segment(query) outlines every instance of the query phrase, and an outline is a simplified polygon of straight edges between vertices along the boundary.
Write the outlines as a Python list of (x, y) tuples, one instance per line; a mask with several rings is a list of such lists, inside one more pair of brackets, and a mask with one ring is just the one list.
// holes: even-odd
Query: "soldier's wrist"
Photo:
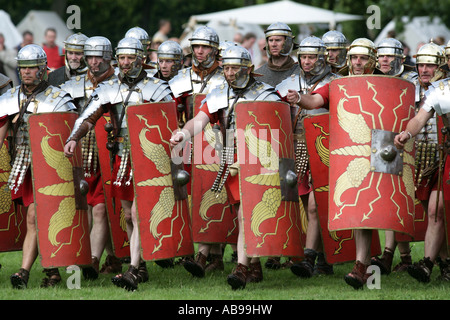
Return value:
[(299, 104), (302, 98), (300, 92), (298, 95), (298, 101), (297, 99), (296, 104)]
[(181, 134), (183, 137), (184, 138), (180, 141), (184, 141), (186, 138), (186, 134), (181, 130), (182, 131), (178, 131), (177, 134)]
[(408, 131), (404, 132), (406, 131), (402, 131), (401, 134), (406, 133), (408, 136), (408, 140), (413, 138), (412, 134)]

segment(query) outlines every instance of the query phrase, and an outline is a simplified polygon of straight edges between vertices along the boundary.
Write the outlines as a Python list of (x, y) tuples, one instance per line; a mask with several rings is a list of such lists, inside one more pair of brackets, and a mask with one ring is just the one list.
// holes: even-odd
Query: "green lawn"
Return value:
[[(114, 286), (110, 280), (112, 275), (101, 275), (96, 281), (87, 281), (81, 278), (81, 289), (68, 289), (65, 282), (71, 275), (61, 267), (60, 271), (64, 281), (56, 288), (46, 289), (39, 288), (41, 280), (44, 276), (42, 268), (37, 260), (31, 271), (27, 290), (16, 290), (11, 287), (9, 276), (20, 269), (21, 252), (0, 253), (0, 300), (124, 300), (219, 300), (445, 300), (450, 299), (450, 283), (442, 282), (436, 279), (439, 274), (439, 269), (437, 265), (433, 270), (432, 281), (427, 284), (421, 284), (405, 273), (399, 274), (392, 273), (388, 276), (381, 276), (381, 289), (371, 289), (355, 290), (346, 284), (343, 279), (344, 275), (352, 270), (353, 263), (340, 264), (335, 266), (335, 274), (331, 276), (320, 276), (307, 279), (298, 278), (289, 270), (268, 270), (264, 268), (264, 281), (256, 284), (248, 284), (244, 290), (232, 291), (226, 281), (226, 277), (232, 270), (234, 266), (230, 261), (231, 251), (228, 246), (225, 255), (225, 271), (208, 274), (204, 279), (193, 278), (182, 266), (176, 266), (172, 269), (162, 269), (153, 262), (147, 262), (150, 278), (148, 282), (140, 285), (138, 290), (134, 292), (128, 292)], [(419, 242), (414, 244), (412, 249), (413, 261), (417, 261), (423, 257), (423, 243)], [(397, 250), (394, 257), (394, 265), (399, 261), (399, 255)]]

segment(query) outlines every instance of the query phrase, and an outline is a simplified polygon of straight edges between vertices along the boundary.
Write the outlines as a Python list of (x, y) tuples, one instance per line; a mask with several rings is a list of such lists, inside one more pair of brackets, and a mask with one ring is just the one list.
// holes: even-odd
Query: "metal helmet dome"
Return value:
[(70, 35), (64, 42), (64, 47), (65, 51), (84, 52), (84, 45), (86, 41), (88, 38), (87, 36), (81, 33), (77, 33)]
[(29, 44), (19, 50), (16, 58), (18, 67), (26, 67), (47, 66), (47, 56), (45, 52), (41, 46), (34, 44)]
[(106, 38), (102, 36), (95, 36), (89, 38), (85, 41), (84, 48), (84, 56), (99, 56), (108, 61), (111, 61), (113, 52), (112, 51), (112, 46), (110, 41)]
[(151, 40), (148, 33), (142, 28), (140, 27), (133, 27), (127, 31), (124, 37), (125, 38), (134, 38), (140, 40), (144, 47), (145, 46), (151, 44)]
[(413, 56), (416, 58), (416, 64), (434, 64), (440, 66), (445, 64), (445, 49), (438, 45), (432, 42), (430, 42), (420, 47), (416, 55)]

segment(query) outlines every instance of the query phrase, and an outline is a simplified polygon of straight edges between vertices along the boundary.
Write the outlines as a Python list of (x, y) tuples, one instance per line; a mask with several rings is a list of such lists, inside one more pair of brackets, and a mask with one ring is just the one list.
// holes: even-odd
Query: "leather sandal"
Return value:
[(146, 263), (147, 262), (143, 261), (139, 264), (138, 270), (138, 274), (137, 272), (138, 278), (139, 283), (144, 283), (148, 281), (149, 280), (149, 276), (147, 268)]
[(392, 271), (395, 272), (402, 272), (407, 271), (408, 268), (411, 264), (412, 266), (412, 259), (410, 253), (410, 251), (406, 253), (400, 253), (400, 257), (401, 261), (394, 267)]
[(103, 265), (99, 272), (102, 274), (121, 273), (122, 271), (122, 263), (120, 259), (115, 256), (111, 255), (107, 255), (107, 256)]
[(197, 277), (201, 278), (205, 276), (205, 268), (207, 257), (200, 252), (198, 252), (195, 260), (190, 259), (185, 262), (183, 266), (189, 272), (194, 276)]
[(99, 274), (99, 260), (98, 258), (93, 256), (92, 259), (91, 266), (84, 267), (82, 270), (84, 278), (87, 280), (95, 280), (98, 278)]
[(214, 271), (216, 270), (223, 271), (224, 269), (223, 259), (221, 254), (211, 254), (211, 262), (206, 266), (205, 271), (206, 272)]
[(433, 262), (429, 259), (431, 258), (427, 257), (417, 262), (419, 263), (413, 263), (415, 264), (409, 266), (407, 270), (409, 274), (410, 275), (420, 282), (425, 283), (426, 283), (430, 282), (432, 270), (433, 268)]
[(345, 282), (351, 286), (355, 289), (362, 289), (363, 287), (367, 282), (367, 281), (371, 274), (367, 274), (367, 268), (368, 266), (364, 264), (357, 260), (352, 271), (344, 277)]
[(391, 272), (394, 251), (387, 247), (385, 247), (384, 251), (381, 257), (372, 257), (371, 261), (371, 265), (375, 265), (379, 267), (382, 275), (389, 275)]
[(262, 267), (260, 261), (252, 263), (249, 264), (249, 270), (248, 274), (246, 278), (246, 282), (248, 283), (253, 282), (258, 283), (256, 282), (261, 282), (263, 279), (263, 274)]
[(265, 265), (266, 268), (268, 269), (277, 270), (281, 268), (281, 266), (280, 257), (269, 257), (266, 262)]
[(29, 278), (29, 271), (23, 268), (21, 268), (18, 272), (12, 275), (11, 276), (10, 278), (13, 288), (18, 289), (26, 289)]
[(231, 286), (232, 290), (243, 289), (245, 288), (247, 280), (247, 277), (249, 272), (248, 267), (240, 263), (238, 263), (238, 264), (234, 270), (231, 274), (227, 276), (227, 281), (230, 286)]
[(137, 290), (139, 281), (138, 276), (138, 268), (134, 267), (135, 266), (130, 265), (128, 269), (125, 273), (116, 275), (116, 276), (111, 279), (114, 285), (119, 286), (117, 287), (123, 288), (129, 291), (133, 291)]
[(61, 282), (61, 277), (58, 269), (56, 268), (52, 268), (50, 269), (44, 269), (42, 272), (46, 274), (47, 277), (43, 278), (41, 284), (41, 288), (45, 288), (57, 286), (56, 285)]

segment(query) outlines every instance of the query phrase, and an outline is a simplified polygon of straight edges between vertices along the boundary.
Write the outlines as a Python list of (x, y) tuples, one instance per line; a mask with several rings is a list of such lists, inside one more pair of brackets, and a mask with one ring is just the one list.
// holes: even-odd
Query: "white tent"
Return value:
[[(426, 43), (438, 37), (443, 37), (446, 41), (450, 41), (450, 31), (442, 22), (440, 18), (436, 17), (433, 20), (426, 16), (424, 17), (415, 17), (410, 20), (406, 16), (401, 18), (404, 25), (404, 30), (400, 33), (396, 35), (396, 39), (397, 39), (407, 44), (410, 48), (410, 55), (415, 55), (418, 44), (422, 42)], [(390, 21), (383, 29), (374, 41), (375, 45), (376, 45), (382, 40), (387, 37), (388, 32), (395, 29), (395, 21)]]
[(0, 33), (4, 34), (5, 40), (5, 45), (6, 47), (11, 49), (16, 47), (17, 46), (22, 42), (22, 38), (21, 34), (16, 27), (12, 22), (8, 13), (3, 10), (0, 10)]
[(198, 15), (192, 17), (199, 22), (215, 20), (226, 22), (234, 20), (238, 22), (258, 24), (259, 25), (269, 25), (276, 22), (283, 22), (289, 24), (327, 23), (334, 28), (336, 23), (353, 20), (362, 20), (362, 16), (340, 13), (311, 6), (301, 4), (288, 0), (282, 0), (264, 4), (260, 4), (206, 14)]
[(62, 47), (64, 46), (64, 42), (68, 36), (74, 33), (66, 27), (66, 23), (60, 18), (56, 12), (50, 11), (46, 11), (30, 10), (26, 16), (23, 19), (17, 26), (18, 30), (21, 32), (28, 30), (32, 32), (34, 37), (34, 44), (42, 45), (44, 41), (44, 34), (46, 29), (50, 27), (54, 28), (57, 32), (57, 37), (56, 42), (58, 46)]

